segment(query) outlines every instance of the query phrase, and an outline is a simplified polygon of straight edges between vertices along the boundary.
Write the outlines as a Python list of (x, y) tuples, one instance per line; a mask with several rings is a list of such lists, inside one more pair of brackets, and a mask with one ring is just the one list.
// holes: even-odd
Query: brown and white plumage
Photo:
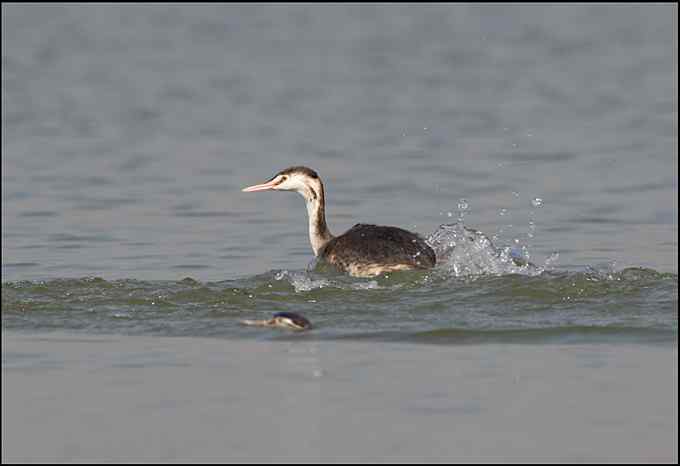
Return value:
[(265, 183), (248, 187), (242, 190), (248, 192), (270, 190), (286, 190), (299, 192), (305, 199), (308, 213), (310, 242), (315, 256), (354, 276), (373, 276), (381, 273), (401, 270), (428, 269), (436, 265), (436, 257), (434, 252), (419, 235), (400, 228), (365, 224), (357, 224), (342, 235), (336, 237), (331, 234), (327, 226), (325, 216), (325, 198), (323, 185), (316, 172), (306, 167), (290, 167), (278, 173)]

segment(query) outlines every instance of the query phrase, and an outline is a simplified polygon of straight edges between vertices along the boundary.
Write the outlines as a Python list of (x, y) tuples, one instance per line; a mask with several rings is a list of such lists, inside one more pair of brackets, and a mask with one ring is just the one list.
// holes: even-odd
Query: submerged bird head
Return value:
[(270, 325), (290, 328), (296, 330), (306, 330), (311, 328), (311, 324), (308, 319), (303, 316), (294, 313), (284, 312), (279, 312), (273, 315)]
[(319, 177), (315, 171), (309, 168), (301, 166), (292, 167), (282, 170), (265, 183), (255, 185), (244, 188), (242, 192), (250, 192), (272, 190), (295, 191), (299, 193), (308, 201), (312, 201), (319, 200), (323, 194), (323, 188)]

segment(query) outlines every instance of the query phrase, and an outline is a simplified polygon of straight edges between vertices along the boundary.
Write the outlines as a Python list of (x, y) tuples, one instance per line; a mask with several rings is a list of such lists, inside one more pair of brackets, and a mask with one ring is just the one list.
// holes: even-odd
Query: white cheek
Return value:
[(277, 183), (276, 189), (280, 190), (293, 191), (297, 189), (295, 186), (296, 185), (295, 181), (289, 178), (284, 180), (279, 180), (278, 185)]
[(287, 189), (290, 189), (301, 193), (305, 192), (306, 188), (305, 184), (300, 180), (298, 179), (293, 179), (288, 183), (291, 187)]

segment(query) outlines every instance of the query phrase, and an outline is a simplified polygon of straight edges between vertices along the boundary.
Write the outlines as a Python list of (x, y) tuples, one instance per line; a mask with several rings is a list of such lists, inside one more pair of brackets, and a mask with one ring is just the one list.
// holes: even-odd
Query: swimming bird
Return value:
[(325, 199), (323, 183), (315, 171), (302, 165), (285, 169), (279, 172), (266, 182), (244, 188), (243, 192), (252, 192), (270, 190), (296, 191), (305, 199), (308, 215), (310, 242), (315, 256), (352, 276), (363, 277), (374, 276), (383, 273), (403, 270), (426, 269), (434, 267), (436, 263), (436, 255), (432, 248), (418, 234), (396, 227), (367, 224), (357, 224), (340, 236), (333, 236), (327, 226), (325, 215)]
[(294, 313), (284, 312), (279, 312), (274, 314), (271, 319), (261, 320), (242, 320), (241, 323), (245, 325), (254, 326), (261, 326), (272, 327), (287, 328), (295, 330), (307, 330), (311, 328), (311, 322), (303, 316)]

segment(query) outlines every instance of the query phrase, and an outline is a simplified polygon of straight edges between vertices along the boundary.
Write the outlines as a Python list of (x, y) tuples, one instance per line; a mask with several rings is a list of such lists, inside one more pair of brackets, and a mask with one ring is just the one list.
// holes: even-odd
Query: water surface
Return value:
[[(593, 340), (673, 341), (677, 334), (677, 97), (677, 6), (360, 5), (46, 6), (2, 5), (2, 329), (23, 331), (66, 330), (82, 332), (270, 338), (355, 338), (437, 342)], [(329, 225), (336, 235), (360, 221), (399, 226), (430, 236), (443, 224), (463, 223), (485, 233), (506, 258), (460, 254), (433, 272), (357, 280), (307, 268), (312, 259), (302, 199), (286, 193), (241, 193), (240, 188), (265, 180), (289, 165), (309, 165), (320, 173), (327, 190)], [(305, 314), (316, 327), (304, 335), (241, 327), (237, 321), (286, 310)], [(507, 260), (510, 254), (535, 263), (538, 269), (514, 269)]]

